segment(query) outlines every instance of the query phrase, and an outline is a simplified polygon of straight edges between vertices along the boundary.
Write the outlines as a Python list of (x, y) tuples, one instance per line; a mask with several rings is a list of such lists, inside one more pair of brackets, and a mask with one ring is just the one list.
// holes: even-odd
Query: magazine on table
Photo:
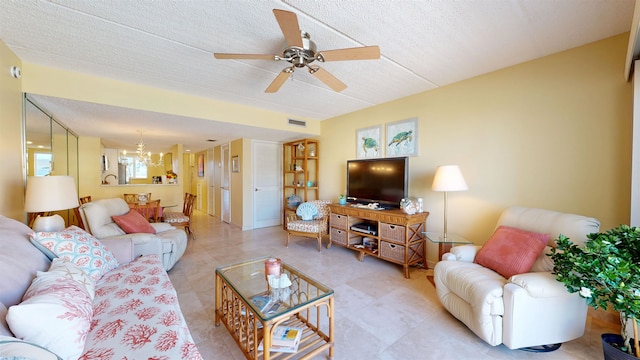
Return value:
[[(281, 326), (277, 326), (273, 331), (272, 339), (272, 343), (270, 351), (292, 353), (297, 353), (303, 330), (299, 328), (295, 327)], [(263, 341), (261, 341), (259, 345), (258, 350), (263, 350)]]
[(250, 300), (256, 307), (258, 310), (264, 314), (274, 313), (279, 309), (282, 304), (280, 301), (275, 301), (271, 299), (268, 293), (261, 293), (251, 297)]

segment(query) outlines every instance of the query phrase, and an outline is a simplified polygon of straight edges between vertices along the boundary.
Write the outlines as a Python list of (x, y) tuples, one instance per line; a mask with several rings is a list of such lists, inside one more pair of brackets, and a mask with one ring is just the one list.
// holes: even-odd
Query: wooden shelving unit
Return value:
[(303, 202), (319, 199), (319, 141), (314, 139), (301, 139), (289, 142), (283, 144), (283, 224), (286, 229), (286, 224), (287, 214), (291, 212), (295, 212), (296, 208), (288, 205), (288, 198), (294, 194), (299, 196)]

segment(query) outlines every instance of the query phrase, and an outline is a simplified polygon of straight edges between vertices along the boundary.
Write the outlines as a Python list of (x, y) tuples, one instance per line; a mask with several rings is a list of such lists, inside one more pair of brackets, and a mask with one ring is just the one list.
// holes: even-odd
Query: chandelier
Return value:
[[(155, 167), (160, 166), (164, 166), (163, 154), (164, 153), (160, 152), (159, 157), (159, 162), (153, 162), (151, 158), (151, 151), (145, 152), (146, 146), (143, 140), (142, 135), (142, 131), (137, 131), (140, 133), (140, 137), (139, 141), (136, 145), (136, 161), (139, 163), (143, 163), (147, 166)], [(127, 154), (126, 150), (123, 150), (123, 155), (125, 158)]]

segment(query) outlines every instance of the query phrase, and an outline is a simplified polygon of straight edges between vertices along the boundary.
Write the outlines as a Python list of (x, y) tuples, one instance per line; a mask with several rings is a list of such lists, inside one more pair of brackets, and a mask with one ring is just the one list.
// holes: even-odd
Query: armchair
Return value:
[(453, 315), (484, 341), (493, 346), (503, 344), (508, 348), (535, 351), (549, 351), (557, 349), (564, 342), (581, 337), (584, 333), (587, 311), (586, 302), (576, 293), (570, 294), (551, 272), (553, 268), (553, 262), (546, 254), (550, 252), (550, 247), (555, 245), (554, 241), (561, 232), (577, 244), (583, 243), (587, 234), (599, 231), (600, 224), (597, 219), (583, 216), (535, 208), (511, 207), (504, 211), (498, 221), (497, 227), (504, 226), (542, 234), (549, 234), (549, 240), (541, 254), (535, 260), (530, 271), (505, 278), (497, 272), (474, 262), (481, 246), (466, 245), (453, 247), (434, 268), (434, 280), (438, 297), (443, 306)]
[(93, 201), (80, 206), (80, 214), (88, 232), (100, 240), (106, 239), (117, 241), (121, 239), (132, 241), (134, 245), (134, 257), (151, 254), (156, 254), (162, 260), (165, 270), (169, 271), (186, 251), (187, 238), (185, 232), (166, 223), (148, 223), (155, 233), (135, 232), (127, 233), (114, 221), (113, 217), (125, 215), (132, 211), (127, 203), (122, 198), (111, 198)]
[[(328, 233), (328, 217), (330, 212), (327, 205), (331, 202), (327, 200), (315, 200), (309, 202), (317, 208), (318, 212), (316, 217), (312, 220), (302, 220), (298, 214), (288, 214), (287, 219), (287, 237), (285, 246), (288, 247), (291, 235), (316, 238), (318, 243), (318, 251), (321, 252), (322, 242), (322, 236)], [(299, 210), (304, 204), (304, 203), (299, 205)], [(326, 246), (329, 248), (330, 244)]]

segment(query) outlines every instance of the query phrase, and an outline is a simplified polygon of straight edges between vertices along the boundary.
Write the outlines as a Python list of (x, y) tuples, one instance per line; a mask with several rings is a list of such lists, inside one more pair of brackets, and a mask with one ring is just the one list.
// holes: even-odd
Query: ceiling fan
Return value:
[(266, 93), (276, 93), (287, 79), (292, 75), (296, 68), (302, 68), (307, 67), (309, 72), (332, 89), (338, 92), (343, 90), (347, 87), (344, 83), (322, 68), (311, 64), (315, 61), (323, 62), (332, 61), (380, 59), (380, 51), (378, 46), (369, 46), (321, 51), (317, 52), (315, 43), (310, 40), (310, 34), (300, 30), (296, 14), (287, 10), (274, 9), (273, 12), (282, 31), (287, 44), (281, 55), (259, 54), (246, 54), (214, 53), (215, 59), (237, 59), (287, 61), (292, 65), (282, 70), (265, 90)]

